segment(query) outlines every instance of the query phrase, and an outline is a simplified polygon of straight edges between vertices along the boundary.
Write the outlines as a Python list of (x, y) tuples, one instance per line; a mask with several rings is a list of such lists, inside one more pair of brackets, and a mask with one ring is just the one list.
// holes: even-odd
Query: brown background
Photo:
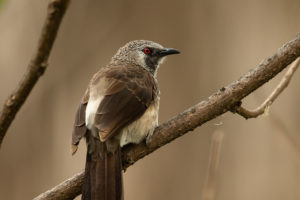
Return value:
[[(101, 66), (105, 65), (120, 46), (133, 39), (146, 39), (155, 41), (166, 46), (180, 49), (182, 54), (168, 58), (159, 71), (158, 76), (161, 94), (160, 122), (164, 122), (173, 116), (204, 99), (217, 90), (235, 80), (266, 57), (273, 54), (283, 44), (300, 32), (300, 0), (250, 0), (246, 1), (196, 0), (185, 1), (179, 0), (159, 1), (73, 0), (64, 19), (51, 55), (49, 68), (36, 86), (10, 128), (0, 150), (0, 198), (9, 200), (30, 199), (50, 188), (83, 169), (85, 160), (85, 146), (83, 141), (76, 156), (72, 157), (69, 150), (72, 125), (77, 106), (90, 78)], [(272, 106), (270, 115), (247, 121), (236, 115), (228, 113), (210, 122), (169, 144), (129, 168), (125, 174), (125, 196), (127, 200), (166, 200), (197, 200), (201, 197), (207, 171), (211, 135), (218, 130), (225, 133), (222, 147), (217, 184), (216, 199), (223, 200), (300, 200), (300, 141), (299, 130), (300, 72), (297, 72), (289, 87)], [(6, 0), (0, 10), (0, 100), (1, 106), (10, 92), (15, 88), (36, 48), (39, 35), (46, 13), (47, 0)], [(245, 103), (250, 109), (261, 103), (279, 81), (279, 76), (247, 98)]]

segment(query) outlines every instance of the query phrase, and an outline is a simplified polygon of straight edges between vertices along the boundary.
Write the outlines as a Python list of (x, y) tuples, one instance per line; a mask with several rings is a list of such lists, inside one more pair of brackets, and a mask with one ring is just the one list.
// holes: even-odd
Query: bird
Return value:
[(83, 97), (76, 112), (72, 135), (71, 152), (73, 156), (77, 151), (80, 140), (84, 137), (86, 140), (87, 150), (85, 170), (85, 176), (82, 189), (82, 200), (120, 200), (124, 199), (123, 183), (122, 178), (122, 171), (121, 148), (128, 144), (137, 144), (143, 142), (149, 143), (154, 130), (158, 125), (158, 115), (160, 95), (157, 79), (157, 71), (160, 65), (168, 55), (179, 54), (179, 50), (172, 48), (164, 48), (161, 44), (146, 40), (135, 40), (129, 42), (119, 49), (107, 66), (101, 68), (91, 79)]

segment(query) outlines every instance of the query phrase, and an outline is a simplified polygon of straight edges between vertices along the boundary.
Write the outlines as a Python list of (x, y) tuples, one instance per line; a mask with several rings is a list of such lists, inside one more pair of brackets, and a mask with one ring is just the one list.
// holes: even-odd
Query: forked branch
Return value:
[(299, 66), (300, 60), (300, 58), (297, 59), (297, 60), (293, 62), (284, 76), (281, 80), (280, 82), (274, 90), (268, 97), (260, 106), (253, 110), (248, 110), (240, 105), (235, 107), (233, 111), (237, 113), (246, 119), (251, 118), (255, 118), (267, 112), (268, 112), (269, 108), (271, 105), (275, 100), (288, 85), (290, 82), (295, 72)]

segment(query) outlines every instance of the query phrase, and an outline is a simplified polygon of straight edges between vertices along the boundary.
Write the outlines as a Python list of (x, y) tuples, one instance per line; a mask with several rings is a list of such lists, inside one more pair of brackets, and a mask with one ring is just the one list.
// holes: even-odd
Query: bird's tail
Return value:
[(122, 168), (121, 153), (120, 147), (113, 153), (108, 152), (105, 143), (100, 142), (100, 140), (95, 138), (91, 137), (89, 141), (87, 155), (86, 159), (85, 176), (82, 192), (82, 200), (123, 200)]

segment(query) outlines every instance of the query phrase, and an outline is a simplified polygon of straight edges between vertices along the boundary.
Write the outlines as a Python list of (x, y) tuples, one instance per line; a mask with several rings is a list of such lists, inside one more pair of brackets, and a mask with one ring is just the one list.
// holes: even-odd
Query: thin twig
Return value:
[[(143, 143), (136, 145), (128, 145), (122, 149), (122, 153), (123, 169), (126, 169), (137, 161), (175, 139), (200, 126), (206, 122), (211, 120), (224, 113), (232, 110), (241, 100), (274, 77), (291, 63), (298, 57), (300, 56), (300, 33), (295, 39), (287, 43), (281, 48), (273, 56), (266, 59), (256, 67), (240, 78), (236, 81), (226, 87), (222, 87), (219, 91), (210, 96), (207, 100), (203, 101), (196, 105), (179, 114), (173, 118), (156, 128), (149, 146), (147, 146)], [(57, 199), (65, 199), (60, 196), (60, 192), (71, 187), (78, 188), (78, 190), (72, 190), (73, 194), (79, 194), (82, 182), (82, 178), (73, 178), (72, 183), (64, 184), (64, 188), (60, 188), (59, 192), (53, 188), (50, 193), (49, 190), (46, 195), (38, 199), (54, 199), (50, 196), (56, 195)], [(81, 173), (79, 177), (83, 177), (83, 172)]]
[(213, 135), (212, 138), (210, 150), (209, 155), (209, 159), (208, 170), (206, 179), (204, 187), (203, 186), (202, 200), (213, 200), (215, 199), (216, 189), (217, 178), (219, 161), (220, 159), (221, 148), (224, 136), (224, 133), (220, 131), (216, 131)]
[(280, 82), (274, 90), (269, 96), (260, 106), (253, 110), (248, 110), (240, 105), (240, 106), (235, 107), (233, 111), (244, 117), (246, 119), (251, 118), (255, 118), (263, 114), (268, 111), (268, 110), (271, 105), (286, 87), (287, 87), (291, 80), (294, 73), (297, 69), (299, 65), (300, 61), (300, 58), (297, 59), (297, 60), (293, 62), (288, 70)]
[(48, 7), (48, 14), (45, 21), (39, 41), (37, 50), (28, 66), (23, 78), (20, 82), (18, 88), (8, 97), (3, 106), (0, 117), (0, 148), (6, 133), (10, 125), (14, 119), (17, 113), (29, 95), (32, 89), (38, 80), (43, 74), (47, 67), (48, 59), (50, 53), (55, 39), (57, 34), (58, 29), (64, 14), (66, 10), (70, 0), (51, 0)]

